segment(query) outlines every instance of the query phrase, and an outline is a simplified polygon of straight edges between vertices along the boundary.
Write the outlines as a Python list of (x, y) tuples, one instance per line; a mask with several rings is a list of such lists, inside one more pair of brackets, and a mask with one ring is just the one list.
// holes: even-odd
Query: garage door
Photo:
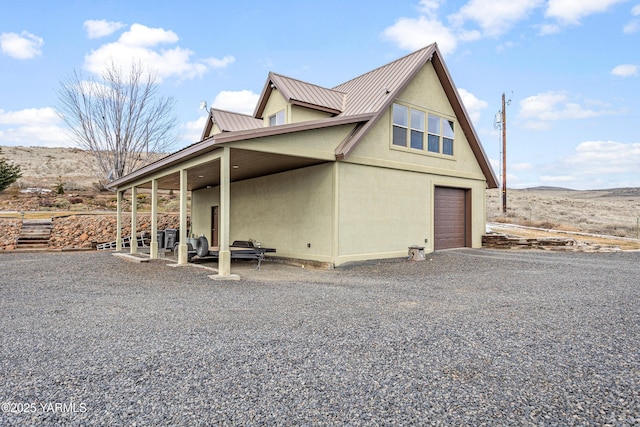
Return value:
[(454, 188), (442, 187), (435, 187), (434, 202), (434, 246), (435, 250), (452, 248), (465, 247), (467, 244), (467, 190)]

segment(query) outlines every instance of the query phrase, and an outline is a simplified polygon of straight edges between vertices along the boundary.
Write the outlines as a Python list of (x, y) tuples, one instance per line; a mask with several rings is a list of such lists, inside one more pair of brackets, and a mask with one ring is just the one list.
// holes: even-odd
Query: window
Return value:
[(444, 119), (443, 122), (443, 148), (442, 153), (448, 155), (453, 155), (453, 147), (454, 129), (454, 125), (453, 121), (448, 120)]
[(282, 110), (269, 117), (269, 126), (281, 125), (285, 123), (285, 112), (286, 111)]
[(422, 150), (423, 148), (424, 135), (425, 117), (425, 113), (421, 111), (411, 109), (411, 130), (410, 147), (416, 149)]
[(441, 121), (440, 117), (429, 114), (428, 119), (428, 151), (438, 153), (440, 152), (440, 139)]
[[(453, 156), (454, 130), (454, 122), (443, 117), (416, 109), (397, 104), (393, 104), (392, 113), (393, 120), (392, 127), (392, 144), (395, 146), (403, 147), (435, 153)], [(425, 146), (425, 130), (427, 134), (426, 147)], [(426, 120), (426, 130), (425, 127), (425, 118)]]
[(409, 108), (399, 105), (395, 104), (393, 106), (393, 144), (406, 147), (407, 143), (408, 114)]

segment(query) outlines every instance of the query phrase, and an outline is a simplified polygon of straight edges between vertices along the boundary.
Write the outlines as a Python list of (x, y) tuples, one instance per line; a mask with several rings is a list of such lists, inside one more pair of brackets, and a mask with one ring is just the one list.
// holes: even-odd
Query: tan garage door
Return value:
[(467, 190), (454, 188), (442, 187), (435, 187), (434, 202), (434, 250), (463, 247), (467, 246), (468, 209), (467, 208)]

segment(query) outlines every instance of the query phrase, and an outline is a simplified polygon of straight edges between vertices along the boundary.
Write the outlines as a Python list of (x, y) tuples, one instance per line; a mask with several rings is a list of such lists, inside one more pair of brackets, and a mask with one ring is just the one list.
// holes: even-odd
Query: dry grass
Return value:
[[(487, 195), (487, 221), (509, 223), (534, 227), (580, 233), (588, 233), (633, 239), (638, 239), (640, 219), (640, 188), (624, 188), (620, 189), (580, 191), (560, 189), (537, 188), (537, 189), (514, 190), (509, 189), (507, 193), (507, 215), (502, 214), (502, 202), (500, 190), (488, 190)], [(605, 237), (583, 236), (579, 235), (571, 235), (577, 239), (603, 244), (613, 244), (625, 249), (640, 249), (640, 242)], [(533, 230), (518, 230), (517, 234), (512, 229), (507, 234), (515, 234), (524, 237), (532, 237), (541, 233), (546, 236), (552, 236), (552, 233)], [(568, 233), (559, 233), (566, 237)]]

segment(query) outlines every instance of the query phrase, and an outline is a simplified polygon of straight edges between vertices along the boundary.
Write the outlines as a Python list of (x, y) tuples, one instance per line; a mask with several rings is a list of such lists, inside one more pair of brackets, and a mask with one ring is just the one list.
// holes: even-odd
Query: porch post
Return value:
[(180, 219), (179, 236), (178, 259), (178, 264), (188, 264), (187, 227), (187, 170), (183, 168), (180, 172)]
[(230, 271), (231, 259), (229, 245), (229, 234), (230, 228), (229, 224), (230, 214), (230, 147), (224, 147), (220, 161), (220, 193), (219, 226), (219, 253), (218, 276), (230, 276)]
[(116, 251), (122, 251), (122, 200), (124, 191), (117, 189), (117, 203), (116, 226)]
[(151, 232), (150, 255), (150, 259), (158, 259), (158, 248), (157, 217), (157, 203), (158, 183), (157, 179), (153, 179), (152, 183), (151, 218)]
[(134, 186), (132, 186), (131, 191), (131, 231), (130, 250), (130, 254), (137, 254), (137, 193), (137, 188)]

